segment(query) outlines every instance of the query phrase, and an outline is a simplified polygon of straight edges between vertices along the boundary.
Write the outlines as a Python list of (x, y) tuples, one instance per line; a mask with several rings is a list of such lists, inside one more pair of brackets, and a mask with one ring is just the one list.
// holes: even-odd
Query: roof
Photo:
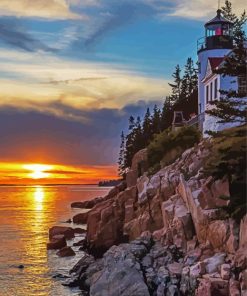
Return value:
[(206, 23), (205, 26), (212, 24), (223, 23), (234, 24), (231, 21), (222, 16), (220, 8), (219, 10), (218, 8), (217, 13), (216, 17), (215, 17)]
[(207, 59), (209, 60), (212, 71), (216, 69), (221, 63), (224, 59), (224, 57), (211, 57)]
[(203, 83), (205, 83), (209, 81), (210, 79), (216, 75), (218, 74), (214, 73), (214, 70), (221, 64), (225, 57), (215, 57), (213, 58), (208, 58), (208, 62), (210, 63), (211, 69), (212, 72), (207, 76), (205, 76), (202, 80)]

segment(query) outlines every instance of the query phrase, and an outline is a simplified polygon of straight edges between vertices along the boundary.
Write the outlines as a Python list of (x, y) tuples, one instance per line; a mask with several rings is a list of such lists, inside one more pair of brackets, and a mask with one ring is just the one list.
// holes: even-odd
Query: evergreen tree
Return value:
[(187, 61), (186, 66), (185, 64), (184, 75), (181, 84), (181, 99), (185, 98), (189, 96), (194, 92), (197, 87), (197, 80), (198, 82), (197, 74), (197, 70), (194, 65), (192, 58), (188, 58)]
[(121, 140), (119, 156), (118, 163), (118, 172), (119, 176), (122, 176), (123, 177), (125, 173), (125, 138), (124, 133), (122, 130), (121, 136)]
[(126, 137), (125, 144), (125, 148), (124, 165), (125, 170), (131, 166), (132, 158), (134, 154), (134, 144), (135, 139), (134, 136), (135, 118), (132, 116), (130, 116), (129, 121), (129, 133)]
[(181, 93), (181, 85), (182, 81), (181, 76), (181, 70), (179, 65), (177, 65), (175, 69), (175, 71), (172, 75), (173, 79), (174, 77), (174, 82), (168, 84), (171, 86), (172, 90), (172, 95), (170, 97), (173, 103), (179, 100)]
[(173, 117), (173, 108), (172, 106), (170, 96), (166, 97), (161, 113), (161, 131), (163, 131), (171, 126)]
[(232, 4), (230, 1), (226, 0), (225, 3), (225, 5), (221, 8), (224, 17), (233, 22), (233, 35), (235, 40), (238, 41), (246, 37), (244, 27), (245, 23), (246, 25), (247, 17), (245, 9), (239, 18), (233, 11), (232, 8)]
[(150, 110), (148, 107), (146, 113), (144, 117), (142, 129), (143, 131), (143, 137), (145, 146), (147, 146), (149, 143), (152, 137), (152, 122), (151, 117)]
[(155, 105), (153, 111), (152, 117), (151, 122), (152, 120), (152, 135), (157, 134), (161, 132), (161, 113), (159, 109), (155, 103)]

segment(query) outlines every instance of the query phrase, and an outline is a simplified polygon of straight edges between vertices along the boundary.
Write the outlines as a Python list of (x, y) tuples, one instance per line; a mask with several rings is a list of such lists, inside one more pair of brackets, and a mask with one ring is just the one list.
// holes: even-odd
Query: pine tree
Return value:
[(245, 23), (246, 25), (247, 17), (245, 9), (239, 18), (233, 11), (232, 8), (232, 4), (230, 1), (226, 0), (225, 3), (225, 5), (221, 8), (222, 10), (223, 16), (232, 22), (233, 22), (233, 35), (235, 40), (237, 41), (241, 41), (241, 39), (246, 37), (244, 27)]
[(145, 145), (146, 146), (148, 145), (151, 140), (152, 136), (152, 122), (151, 117), (150, 110), (148, 107), (146, 113), (144, 117), (142, 129), (143, 131), (143, 137)]
[(151, 120), (152, 122), (152, 126), (151, 131), (152, 129), (152, 134), (157, 134), (161, 132), (161, 112), (157, 106), (156, 103), (153, 109), (153, 112)]
[(118, 172), (119, 176), (123, 177), (125, 173), (125, 136), (123, 131), (122, 130), (121, 136), (121, 140), (119, 156), (118, 163)]
[(175, 71), (172, 75), (173, 79), (174, 77), (174, 82), (168, 84), (171, 86), (172, 90), (172, 95), (170, 97), (173, 103), (179, 100), (181, 93), (181, 85), (182, 81), (181, 76), (181, 70), (179, 65), (177, 65), (175, 69)]
[(124, 164), (124, 168), (126, 169), (130, 167), (131, 166), (132, 158), (132, 157), (134, 153), (134, 143), (135, 139), (134, 138), (134, 134), (133, 130), (135, 126), (135, 118), (132, 116), (130, 116), (129, 121), (129, 133), (126, 137), (125, 143), (125, 147)]
[(170, 127), (172, 123), (173, 115), (173, 108), (172, 106), (170, 97), (166, 97), (161, 113), (161, 131), (162, 131)]
[(197, 70), (194, 65), (192, 58), (188, 58), (187, 61), (186, 66), (185, 64), (184, 75), (181, 84), (181, 99), (185, 98), (189, 96), (194, 92), (197, 87), (197, 80), (198, 82), (197, 74)]

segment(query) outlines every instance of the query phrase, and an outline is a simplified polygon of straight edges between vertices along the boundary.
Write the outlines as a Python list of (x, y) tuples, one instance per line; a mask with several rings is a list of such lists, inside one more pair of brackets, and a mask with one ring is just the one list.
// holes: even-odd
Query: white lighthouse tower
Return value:
[[(205, 36), (199, 39), (197, 43), (198, 63), (198, 113), (203, 119), (203, 133), (206, 129), (205, 124), (207, 119), (205, 113), (206, 109), (209, 108), (208, 103), (218, 98), (219, 100), (219, 89), (222, 89), (223, 86), (220, 80), (214, 77), (214, 80), (212, 80), (213, 76), (213, 70), (219, 66), (223, 60), (224, 57), (232, 51), (233, 47), (233, 38), (232, 31), (233, 23), (222, 16), (220, 9), (217, 9), (217, 14), (212, 20), (208, 21), (205, 25)], [(210, 124), (207, 124), (207, 126), (210, 130)]]

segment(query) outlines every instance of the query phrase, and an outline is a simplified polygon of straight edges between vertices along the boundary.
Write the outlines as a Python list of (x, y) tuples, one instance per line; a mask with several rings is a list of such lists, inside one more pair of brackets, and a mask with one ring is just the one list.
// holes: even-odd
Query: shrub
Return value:
[(215, 177), (213, 179), (221, 179), (225, 176), (227, 176), (229, 181), (230, 189), (230, 204), (227, 210), (232, 217), (239, 222), (241, 218), (245, 215), (246, 211), (246, 164), (247, 159), (246, 158), (247, 149), (246, 134), (246, 125), (235, 128), (232, 128), (216, 134), (213, 140), (213, 146), (211, 155), (207, 161), (204, 170), (206, 175)]
[(200, 134), (198, 130), (192, 127), (184, 127), (176, 131), (172, 131), (168, 129), (159, 134), (155, 136), (154, 140), (151, 142), (147, 148), (148, 156), (148, 164), (151, 171), (156, 167), (159, 167), (161, 160), (162, 162), (162, 166), (168, 165), (176, 159), (187, 149), (195, 145), (194, 144), (199, 142), (200, 138)]

